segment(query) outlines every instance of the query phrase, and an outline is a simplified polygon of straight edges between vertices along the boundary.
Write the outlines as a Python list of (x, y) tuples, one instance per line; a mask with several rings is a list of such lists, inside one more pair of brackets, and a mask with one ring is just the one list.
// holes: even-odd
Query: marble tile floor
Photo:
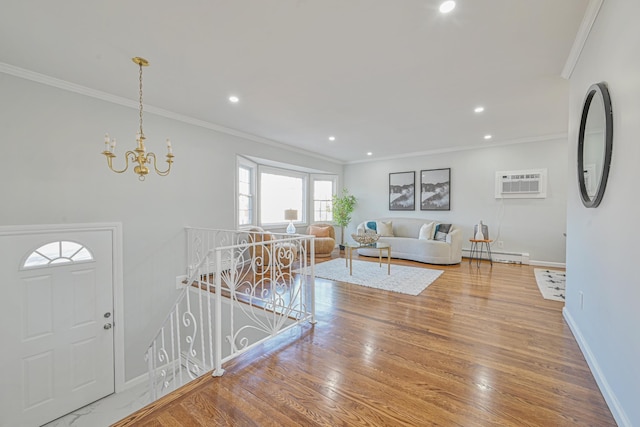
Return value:
[(144, 382), (120, 393), (115, 393), (44, 425), (43, 427), (107, 427), (145, 406), (150, 402), (148, 383)]

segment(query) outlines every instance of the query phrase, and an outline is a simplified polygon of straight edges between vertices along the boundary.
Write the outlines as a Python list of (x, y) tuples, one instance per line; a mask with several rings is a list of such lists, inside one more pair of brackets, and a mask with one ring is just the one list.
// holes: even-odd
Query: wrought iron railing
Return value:
[(215, 376), (222, 376), (224, 363), (264, 341), (304, 322), (315, 323), (314, 266), (313, 255), (314, 241), (312, 236), (269, 233), (253, 231), (218, 230), (187, 228), (187, 248), (188, 276), (185, 287), (147, 351), (146, 358), (148, 366), (151, 399), (154, 400), (209, 371)]

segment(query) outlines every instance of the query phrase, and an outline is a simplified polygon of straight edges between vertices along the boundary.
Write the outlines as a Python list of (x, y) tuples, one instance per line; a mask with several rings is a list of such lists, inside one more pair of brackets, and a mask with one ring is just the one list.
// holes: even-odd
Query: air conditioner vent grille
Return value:
[(496, 172), (496, 198), (546, 198), (546, 169), (538, 169), (540, 170), (516, 171), (504, 171)]

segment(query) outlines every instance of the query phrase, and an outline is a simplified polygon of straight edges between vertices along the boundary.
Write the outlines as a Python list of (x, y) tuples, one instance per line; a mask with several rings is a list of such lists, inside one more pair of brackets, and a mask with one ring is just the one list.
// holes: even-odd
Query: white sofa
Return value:
[[(450, 231), (446, 234), (445, 241), (433, 240), (435, 229), (430, 233), (430, 239), (419, 238), (421, 227), (425, 224), (434, 223), (434, 229), (436, 225), (445, 222), (418, 218), (381, 218), (363, 222), (357, 226), (357, 232), (364, 232), (367, 228), (367, 223), (373, 221), (377, 223), (392, 221), (393, 237), (381, 236), (378, 242), (391, 244), (391, 257), (412, 260), (432, 264), (439, 264), (444, 265), (461, 263), (462, 257), (462, 233), (460, 229), (452, 225)], [(365, 256), (373, 256), (378, 257), (379, 253), (378, 249), (358, 248), (358, 254)]]

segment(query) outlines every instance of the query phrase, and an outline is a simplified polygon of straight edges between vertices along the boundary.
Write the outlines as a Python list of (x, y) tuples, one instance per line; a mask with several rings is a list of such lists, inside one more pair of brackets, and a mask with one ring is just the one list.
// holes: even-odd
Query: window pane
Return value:
[(63, 257), (70, 258), (77, 252), (82, 248), (82, 246), (74, 242), (66, 241), (62, 241), (61, 248), (61, 256)]
[(302, 220), (303, 196), (303, 179), (299, 177), (294, 177), (263, 172), (260, 176), (260, 207), (261, 223), (265, 224), (286, 222), (284, 218), (284, 211), (287, 209), (294, 209), (298, 211), (298, 219)]
[(239, 207), (238, 211), (239, 219), (239, 225), (251, 225), (251, 215), (250, 202), (250, 198), (246, 196), (240, 195), (239, 198)]
[(82, 261), (89, 261), (93, 260), (93, 256), (89, 250), (78, 243), (67, 241), (58, 241), (46, 244), (40, 247), (29, 255), (25, 261), (22, 267), (27, 268)]
[(314, 221), (333, 221), (331, 210), (333, 189), (333, 181), (327, 181), (315, 180), (314, 183), (313, 195), (314, 201)]
[(59, 241), (57, 242), (52, 242), (42, 246), (37, 250), (40, 254), (50, 259), (54, 259), (59, 257), (60, 255), (60, 243)]
[(239, 166), (238, 171), (238, 225), (249, 225), (253, 223), (253, 209), (254, 199), (252, 194), (253, 188), (253, 184), (252, 179), (253, 175), (252, 168), (244, 166)]
[(27, 268), (28, 267), (38, 266), (42, 265), (46, 265), (48, 264), (50, 260), (49, 259), (42, 256), (38, 253), (37, 252), (33, 252), (27, 259), (24, 264), (23, 267)]
[(75, 254), (72, 258), (73, 261), (79, 261), (92, 260), (93, 258), (91, 254), (86, 248), (82, 248), (79, 252)]

